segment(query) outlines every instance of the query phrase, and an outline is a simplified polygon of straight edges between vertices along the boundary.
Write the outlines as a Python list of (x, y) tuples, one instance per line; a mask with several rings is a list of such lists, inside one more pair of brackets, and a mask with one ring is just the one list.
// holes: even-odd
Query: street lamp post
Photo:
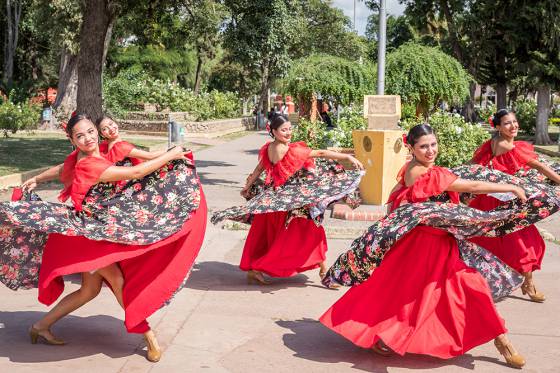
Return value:
[(380, 0), (379, 17), (379, 29), (378, 52), (378, 65), (377, 88), (377, 95), (384, 95), (385, 77), (385, 64), (386, 42), (386, 0)]

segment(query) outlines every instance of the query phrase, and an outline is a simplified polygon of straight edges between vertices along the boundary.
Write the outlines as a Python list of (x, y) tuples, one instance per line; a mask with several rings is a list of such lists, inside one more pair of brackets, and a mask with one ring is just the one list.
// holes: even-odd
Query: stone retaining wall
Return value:
[[(254, 117), (249, 117), (204, 121), (200, 122), (185, 120), (185, 113), (172, 113), (172, 119), (181, 124), (185, 127), (187, 137), (214, 137), (250, 129), (254, 129)], [(167, 119), (153, 119), (149, 120), (131, 119), (140, 117), (129, 113), (128, 118), (119, 120), (119, 126), (121, 130), (136, 133), (151, 134), (155, 134), (159, 135), (167, 133)]]

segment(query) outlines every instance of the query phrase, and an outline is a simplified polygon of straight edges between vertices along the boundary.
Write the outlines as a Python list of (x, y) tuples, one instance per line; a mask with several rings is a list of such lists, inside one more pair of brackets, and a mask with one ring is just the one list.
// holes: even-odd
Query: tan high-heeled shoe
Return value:
[(251, 270), (250, 269), (247, 273), (247, 280), (249, 284), (253, 284), (253, 283), (261, 285), (270, 285), (270, 282), (265, 279), (262, 273), (257, 271)]
[(377, 354), (382, 356), (387, 357), (392, 355), (393, 351), (380, 340), (379, 339), (371, 348), (371, 350)]
[[(65, 345), (65, 342), (53, 336), (53, 338), (49, 338), (44, 336), (44, 335), (39, 334), (43, 331), (32, 326), (29, 330), (29, 337), (30, 335), (31, 344), (37, 344), (38, 341), (41, 340), (46, 344), (51, 345)], [(49, 329), (48, 331), (52, 334)]]
[(153, 362), (157, 362), (161, 359), (162, 353), (161, 349), (157, 346), (156, 345), (152, 339), (147, 337), (144, 334), (144, 338), (146, 342), (147, 348), (147, 352), (146, 357), (148, 361)]
[(521, 369), (526, 363), (524, 357), (517, 352), (514, 348), (512, 344), (508, 341), (505, 343), (500, 340), (497, 337), (494, 341), (495, 346), (503, 357), (505, 358), (507, 365), (512, 366), (510, 367)]
[(532, 279), (532, 272), (524, 273), (525, 280), (521, 287), (522, 293), (524, 295), (528, 295), (531, 301), (541, 303), (545, 301), (546, 299), (545, 295), (537, 290)]

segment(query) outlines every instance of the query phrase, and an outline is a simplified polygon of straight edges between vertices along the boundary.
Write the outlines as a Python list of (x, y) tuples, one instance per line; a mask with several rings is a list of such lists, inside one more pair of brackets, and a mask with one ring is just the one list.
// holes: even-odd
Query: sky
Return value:
[[(342, 9), (346, 15), (350, 17), (351, 20), (353, 20), (354, 5), (354, 1), (356, 1), (356, 28), (359, 35), (364, 35), (368, 17), (371, 12), (366, 6), (364, 1), (354, 0), (332, 0), (332, 4), (336, 7)], [(386, 0), (387, 13), (394, 15), (401, 15), (404, 10), (404, 5), (399, 4), (398, 0)]]

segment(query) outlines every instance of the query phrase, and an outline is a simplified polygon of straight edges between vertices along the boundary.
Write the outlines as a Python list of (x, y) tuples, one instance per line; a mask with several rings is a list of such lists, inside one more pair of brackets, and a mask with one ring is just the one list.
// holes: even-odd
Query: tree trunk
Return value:
[(548, 122), (550, 103), (550, 99), (551, 89), (548, 84), (540, 84), (537, 89), (537, 110), (536, 123), (535, 140), (535, 144), (542, 145), (547, 145), (552, 143), (548, 134)]
[(85, 4), (83, 15), (82, 27), (80, 34), (80, 51), (78, 57), (78, 74), (77, 107), (77, 112), (88, 114), (94, 122), (103, 116), (102, 99), (102, 74), (104, 61), (103, 58), (106, 52), (107, 35), (116, 16), (116, 12), (112, 9), (111, 2), (107, 0), (87, 0)]
[(268, 96), (269, 68), (269, 64), (268, 60), (264, 60), (261, 69), (261, 88), (259, 104), (259, 108), (263, 114), (266, 114), (268, 110)]
[(19, 30), (19, 26), (22, 9), (22, 4), (20, 0), (6, 0), (6, 30), (4, 48), (4, 55), (3, 74), (2, 81), (5, 85), (8, 91), (11, 87), (13, 83), (13, 78), (14, 58), (18, 42)]
[(475, 102), (476, 82), (471, 82), (469, 86), (469, 97), (465, 103), (464, 108), (463, 106), (462, 114), (464, 118), (467, 122), (474, 122), (475, 120), (475, 113), (474, 106)]
[(61, 55), (59, 71), (59, 77), (56, 100), (53, 106), (57, 111), (57, 116), (60, 118), (68, 118), (73, 111), (76, 110), (76, 106), (78, 83), (78, 73), (77, 69), (78, 65), (78, 56), (73, 54), (68, 50), (65, 47)]
[(201, 81), (202, 60), (200, 53), (199, 53), (197, 57), (197, 65), (195, 77), (194, 92), (195, 95), (199, 93), (199, 92)]
[(505, 82), (501, 82), (496, 84), (496, 109), (498, 110), (506, 108), (507, 106), (506, 102), (507, 98), (507, 86)]

